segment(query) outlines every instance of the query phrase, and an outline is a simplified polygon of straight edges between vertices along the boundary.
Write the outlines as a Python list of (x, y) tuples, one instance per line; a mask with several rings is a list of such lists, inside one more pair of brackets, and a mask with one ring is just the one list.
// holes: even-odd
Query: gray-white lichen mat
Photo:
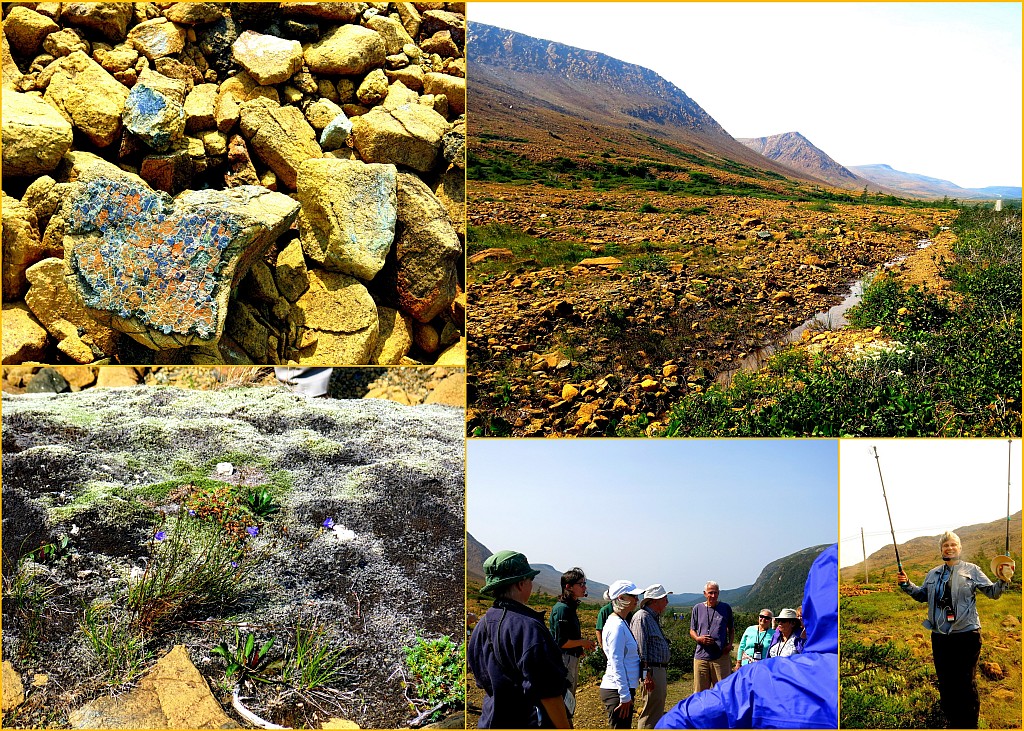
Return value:
[[(404, 406), (381, 400), (306, 399), (277, 387), (198, 391), (161, 387), (92, 389), (70, 394), (3, 396), (3, 532), (4, 574), (55, 587), (39, 625), (33, 628), (17, 611), (4, 617), (4, 648), (33, 647), (28, 657), (10, 656), (28, 686), (35, 673), (48, 675), (46, 686), (33, 688), (37, 703), (59, 716), (81, 711), (75, 718), (97, 718), (111, 710), (103, 668), (79, 625), (85, 606), (106, 613), (107, 621), (150, 622), (146, 643), (153, 662), (180, 646), (212, 689), (224, 684), (225, 664), (210, 651), (223, 639), (233, 647), (235, 626), (263, 641), (275, 637), (274, 657), (284, 657), (297, 618), (316, 618), (332, 648), (344, 648), (345, 668), (316, 703), (330, 705), (329, 715), (354, 721), (364, 728), (400, 728), (412, 718), (403, 685), (403, 650), (417, 638), (460, 637), (464, 627), (464, 410), (446, 405)], [(165, 603), (140, 601), (132, 592), (174, 547), (181, 562), (199, 545), (210, 547), (213, 534), (220, 549), (237, 551), (223, 567), (229, 579), (213, 602), (177, 607), (167, 616)], [(265, 718), (283, 718), (276, 697), (284, 686), (259, 684), (242, 694), (249, 709)], [(279, 510), (260, 517), (231, 505), (265, 489)], [(43, 545), (58, 546), (52, 554), (27, 554)], [(77, 688), (73, 706), (62, 694), (65, 688)], [(285, 723), (303, 722), (300, 714)]]
[(253, 4), (191, 3), (49, 3), (12, 7), (3, 22), (3, 363), (218, 363), (302, 365), (464, 363), (465, 133), (464, 4), (282, 2)]

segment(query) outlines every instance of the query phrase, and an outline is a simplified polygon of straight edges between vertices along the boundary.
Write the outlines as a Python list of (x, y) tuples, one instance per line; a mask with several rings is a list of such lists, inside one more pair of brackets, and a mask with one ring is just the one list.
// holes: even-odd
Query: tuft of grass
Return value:
[(80, 627), (100, 667), (103, 680), (107, 685), (114, 687), (130, 683), (142, 675), (152, 654), (146, 647), (146, 638), (129, 616), (114, 610), (107, 604), (90, 604), (85, 609)]
[(32, 569), (35, 563), (29, 554), (18, 561), (13, 571), (3, 577), (3, 601), (5, 615), (13, 606), (13, 614), (20, 619), (20, 631), (18, 635), (17, 653), (20, 658), (27, 658), (32, 656), (43, 637), (50, 600), (60, 587), (48, 579), (46, 575)]
[(180, 514), (173, 524), (164, 532), (162, 540), (151, 540), (151, 555), (142, 576), (128, 585), (127, 603), (140, 627), (147, 628), (165, 621), (183, 617), (189, 612), (212, 606), (221, 606), (231, 603), (243, 593), (254, 572), (254, 561), (244, 561), (242, 544), (215, 524)]
[(332, 646), (324, 626), (316, 620), (307, 620), (296, 623), (294, 630), (294, 645), (284, 666), (282, 673), (282, 680), (302, 690), (310, 690), (335, 683), (341, 676), (344, 669), (352, 661), (345, 659), (348, 647), (336, 648)]

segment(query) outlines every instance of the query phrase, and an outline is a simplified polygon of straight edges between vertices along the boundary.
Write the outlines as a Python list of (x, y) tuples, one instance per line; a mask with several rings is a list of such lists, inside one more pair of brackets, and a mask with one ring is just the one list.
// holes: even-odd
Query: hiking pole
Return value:
[(877, 451), (877, 447), (872, 447), (873, 453), (877, 466), (888, 518), (897, 562), (898, 572), (903, 573), (902, 565), (897, 546), (888, 503), (879, 459)]
[(1011, 476), (1012, 464), (1012, 438), (1008, 443), (1007, 499), (1007, 512), (1005, 540), (1005, 550), (1003, 556), (996, 556), (990, 563), (990, 567), (992, 571), (998, 578), (1008, 582), (1012, 577), (1015, 568), (1015, 564), (1010, 556), (1009, 549), (1010, 515)]

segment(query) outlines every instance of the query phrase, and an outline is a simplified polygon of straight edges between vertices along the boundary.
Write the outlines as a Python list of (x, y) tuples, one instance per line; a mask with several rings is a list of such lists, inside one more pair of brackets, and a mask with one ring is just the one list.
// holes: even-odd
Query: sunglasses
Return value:
[(761, 615), (759, 615), (758, 619), (769, 620), (773, 619), (772, 618), (771, 616)]

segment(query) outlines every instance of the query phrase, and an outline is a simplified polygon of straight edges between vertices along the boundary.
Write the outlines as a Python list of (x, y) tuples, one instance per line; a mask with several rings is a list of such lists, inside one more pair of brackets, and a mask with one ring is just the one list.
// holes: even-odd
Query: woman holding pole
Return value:
[(931, 570), (926, 576), (922, 586), (917, 586), (910, 582), (901, 567), (896, 575), (899, 587), (917, 601), (929, 603), (928, 619), (922, 625), (932, 631), (932, 648), (940, 696), (940, 703), (951, 729), (978, 728), (980, 703), (975, 676), (981, 648), (980, 624), (975, 602), (975, 592), (981, 592), (993, 600), (1000, 597), (1013, 575), (1013, 565), (1009, 558), (996, 574), (1000, 577), (994, 584), (978, 566), (960, 560), (962, 547), (958, 535), (948, 531), (940, 537), (939, 544), (943, 564)]

